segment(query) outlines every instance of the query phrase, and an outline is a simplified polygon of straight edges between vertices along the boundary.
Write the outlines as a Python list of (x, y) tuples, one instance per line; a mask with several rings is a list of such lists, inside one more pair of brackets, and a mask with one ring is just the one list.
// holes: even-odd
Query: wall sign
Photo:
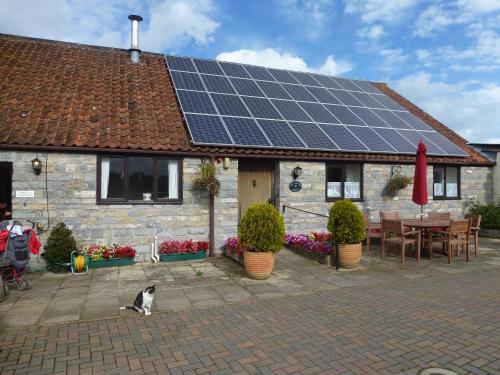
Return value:
[(292, 181), (289, 185), (289, 189), (293, 192), (297, 192), (301, 190), (302, 186), (302, 184), (298, 181)]
[(16, 198), (34, 198), (35, 196), (35, 195), (34, 191), (16, 191)]

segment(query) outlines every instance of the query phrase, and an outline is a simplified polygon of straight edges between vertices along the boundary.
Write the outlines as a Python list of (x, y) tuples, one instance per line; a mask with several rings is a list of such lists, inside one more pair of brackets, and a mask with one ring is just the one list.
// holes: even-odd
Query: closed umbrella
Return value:
[(417, 204), (421, 206), (421, 213), (420, 215), (421, 221), (423, 216), (423, 206), (428, 203), (427, 182), (427, 154), (426, 156), (427, 148), (425, 144), (421, 139), (418, 145), (417, 150), (415, 170), (414, 176), (412, 201)]

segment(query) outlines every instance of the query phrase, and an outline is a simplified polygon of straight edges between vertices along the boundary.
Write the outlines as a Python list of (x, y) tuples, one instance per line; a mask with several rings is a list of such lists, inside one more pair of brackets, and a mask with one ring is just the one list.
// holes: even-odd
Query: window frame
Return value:
[[(354, 202), (363, 202), (364, 178), (364, 163), (354, 162), (326, 162), (325, 165), (325, 202), (334, 202), (339, 200), (348, 199)], [(345, 198), (345, 177), (346, 173), (345, 168), (346, 165), (360, 165), (360, 198)], [(341, 167), (342, 171), (341, 184), (341, 197), (328, 197), (328, 169), (334, 167)]]
[[(433, 200), (461, 200), (461, 167), (454, 165), (439, 164), (437, 165), (433, 165), (432, 187), (433, 191)], [(457, 196), (451, 197), (447, 196), (447, 168), (455, 168), (457, 171)], [(444, 195), (436, 195), (434, 187), (434, 176), (435, 168), (442, 168), (444, 176)]]
[[(183, 204), (183, 158), (178, 156), (158, 155), (136, 154), (127, 155), (121, 154), (98, 154), (97, 159), (96, 188), (96, 203), (104, 205), (147, 205), (170, 204)], [(138, 157), (153, 158), (153, 188), (151, 201), (135, 200), (128, 200), (127, 197), (129, 185), (128, 166), (129, 166), (129, 157)], [(103, 158), (122, 158), (124, 162), (124, 175), (123, 198), (111, 198), (101, 199), (101, 167)], [(158, 162), (159, 159), (172, 160), (178, 160), (178, 198), (173, 199), (167, 198), (157, 198), (158, 188), (158, 170), (157, 172)]]

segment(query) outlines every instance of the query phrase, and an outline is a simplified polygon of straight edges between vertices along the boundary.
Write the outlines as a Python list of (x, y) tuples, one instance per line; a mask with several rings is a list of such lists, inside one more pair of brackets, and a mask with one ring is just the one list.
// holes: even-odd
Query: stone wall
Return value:
[[(285, 204), (298, 208), (326, 215), (332, 203), (325, 201), (325, 162), (280, 162), (280, 205)], [(397, 197), (389, 196), (385, 190), (385, 186), (391, 174), (392, 165), (386, 164), (363, 164), (363, 202), (356, 202), (357, 206), (364, 212), (368, 213), (371, 220), (378, 220), (379, 211), (388, 210), (399, 210), (402, 217), (417, 217), (420, 212), (420, 207), (412, 202), (412, 185), (401, 191)], [(492, 168), (461, 167), (461, 200), (432, 200), (432, 186), (433, 168), (428, 166), (428, 182), (429, 202), (424, 208), (424, 213), (431, 210), (450, 211), (453, 217), (462, 217), (466, 211), (467, 198), (473, 198), (478, 199), (482, 202), (491, 202), (493, 189), (492, 184)], [(326, 230), (326, 218), (286, 208), (284, 216), (287, 232), (300, 233), (306, 233), (313, 230)], [(292, 181), (291, 172), (298, 163), (303, 170), (302, 176), (298, 179), (302, 184), (302, 190), (295, 193), (289, 190), (288, 185)], [(404, 164), (401, 168), (401, 173), (411, 177), (414, 172), (414, 166)]]
[[(150, 246), (156, 234), (160, 240), (169, 239), (187, 239), (208, 240), (209, 202), (208, 194), (193, 189), (193, 177), (195, 169), (201, 160), (194, 158), (184, 158), (183, 163), (183, 204), (105, 205), (96, 205), (96, 155), (90, 154), (62, 153), (48, 153), (48, 163), (38, 154), (44, 165), (42, 174), (36, 177), (32, 170), (31, 161), (37, 154), (30, 152), (0, 151), (0, 161), (13, 161), (13, 215), (27, 225), (27, 219), (39, 221), (47, 227), (47, 215), (45, 195), (45, 168), (48, 168), (48, 183), (49, 207), (51, 227), (60, 221), (65, 222), (73, 231), (79, 245), (98, 242), (108, 243), (115, 242), (131, 244), (137, 248), (143, 258), (149, 258)], [(35, 198), (15, 198), (15, 191), (35, 191)], [(220, 199), (226, 199), (227, 192), (224, 188)], [(40, 237), (45, 240), (48, 232)]]

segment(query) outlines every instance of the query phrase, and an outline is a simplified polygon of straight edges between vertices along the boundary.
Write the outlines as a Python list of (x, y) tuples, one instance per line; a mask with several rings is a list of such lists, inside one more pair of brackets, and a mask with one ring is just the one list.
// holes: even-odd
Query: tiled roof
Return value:
[[(140, 64), (131, 64), (127, 50), (100, 47), (6, 35), (0, 34), (0, 148), (36, 148), (89, 151), (160, 152), (182, 154), (269, 157), (288, 159), (315, 159), (358, 160), (405, 163), (414, 161), (414, 156), (400, 155), (265, 149), (218, 147), (204, 147), (191, 145), (188, 134), (163, 57), (159, 54), (142, 53)], [(471, 155), (465, 158), (449, 157), (431, 157), (428, 161), (467, 164), (492, 165), (487, 159), (467, 145), (464, 139), (383, 84), (376, 84), (380, 89), (467, 151)]]

